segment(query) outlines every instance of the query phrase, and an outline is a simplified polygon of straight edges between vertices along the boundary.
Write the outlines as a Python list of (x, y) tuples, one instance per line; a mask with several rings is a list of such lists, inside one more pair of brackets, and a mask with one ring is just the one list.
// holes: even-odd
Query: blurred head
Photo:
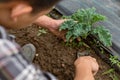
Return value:
[(60, 0), (0, 0), (0, 25), (10, 28), (21, 28), (30, 24), (34, 22), (38, 17), (48, 13), (57, 2), (62, 1)]

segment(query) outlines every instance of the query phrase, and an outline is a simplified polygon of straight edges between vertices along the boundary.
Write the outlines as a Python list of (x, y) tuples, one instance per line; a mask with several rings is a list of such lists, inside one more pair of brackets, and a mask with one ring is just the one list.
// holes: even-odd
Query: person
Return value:
[[(0, 80), (58, 80), (53, 75), (47, 72), (45, 72), (41, 70), (32, 64), (31, 63), (33, 59), (35, 51), (35, 47), (31, 44), (28, 44), (22, 47), (22, 50), (20, 47), (15, 41), (14, 38), (14, 36), (7, 34), (5, 30), (6, 28), (17, 29), (24, 28), (28, 25), (32, 23), (34, 23), (48, 29), (49, 30), (54, 34), (59, 37), (65, 40), (64, 35), (63, 33), (58, 31), (59, 26), (66, 20), (55, 20), (50, 18), (44, 15), (46, 14), (50, 11), (55, 4), (63, 0), (0, 0), (0, 41)], [(84, 56), (86, 57), (81, 57), (79, 58), (75, 61), (76, 75), (74, 79), (75, 80), (94, 80), (94, 76), (97, 72), (99, 67), (97, 62), (96, 59), (93, 58), (89, 56)], [(4, 28), (2, 27), (3, 25), (4, 27)], [(27, 56), (28, 55), (30, 56)]]

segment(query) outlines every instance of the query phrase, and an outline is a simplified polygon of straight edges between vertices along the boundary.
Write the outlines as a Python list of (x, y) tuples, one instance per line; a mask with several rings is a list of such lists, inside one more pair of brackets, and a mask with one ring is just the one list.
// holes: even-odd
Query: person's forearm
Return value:
[(49, 17), (45, 15), (41, 16), (40, 16), (34, 23), (42, 27), (50, 30), (50, 31), (55, 30), (59, 29), (57, 28), (66, 20), (56, 20)]
[(74, 79), (75, 80), (94, 80), (94, 77), (92, 72), (88, 69), (84, 67), (80, 67), (76, 68), (76, 75)]
[(55, 26), (58, 25), (54, 23), (56, 23), (55, 20), (45, 15), (44, 16), (40, 16), (34, 23), (41, 26), (41, 27), (49, 29), (51, 26)]

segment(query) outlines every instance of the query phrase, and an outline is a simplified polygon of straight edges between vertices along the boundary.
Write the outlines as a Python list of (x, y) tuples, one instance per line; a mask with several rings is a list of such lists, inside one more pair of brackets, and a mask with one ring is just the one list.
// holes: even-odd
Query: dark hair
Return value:
[[(33, 12), (36, 12), (48, 9), (50, 8), (60, 1), (62, 0), (18, 0), (19, 1), (24, 1), (30, 4), (33, 8)], [(4, 2), (17, 1), (17, 0), (0, 0), (0, 2)]]

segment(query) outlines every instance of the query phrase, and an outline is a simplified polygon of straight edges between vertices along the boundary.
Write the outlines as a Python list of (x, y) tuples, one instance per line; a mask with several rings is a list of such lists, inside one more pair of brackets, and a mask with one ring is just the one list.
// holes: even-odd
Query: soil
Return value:
[[(40, 28), (41, 27), (34, 25), (32, 25), (27, 28), (18, 30), (9, 30), (8, 32), (15, 35), (16, 37), (16, 41), (22, 46), (28, 43), (30, 43), (34, 44), (37, 50), (36, 56), (33, 63), (34, 63), (39, 66), (40, 66), (40, 67), (43, 71), (47, 71), (53, 74), (60, 80), (73, 80), (73, 79), (75, 75), (74, 72), (75, 74), (74, 62), (77, 58), (76, 59), (76, 54), (78, 51), (80, 52), (86, 49), (86, 47), (82, 47), (78, 49), (66, 46), (65, 45), (63, 41), (59, 39), (48, 31), (47, 34), (43, 34), (39, 36), (37, 36), (38, 32), (38, 31)], [(95, 54), (94, 51), (91, 50), (90, 53), (90, 55), (96, 58), (100, 66), (100, 69), (97, 75), (95, 76), (96, 80), (113, 80), (108, 76), (110, 75), (103, 75), (101, 74), (110, 69), (110, 67)]]

